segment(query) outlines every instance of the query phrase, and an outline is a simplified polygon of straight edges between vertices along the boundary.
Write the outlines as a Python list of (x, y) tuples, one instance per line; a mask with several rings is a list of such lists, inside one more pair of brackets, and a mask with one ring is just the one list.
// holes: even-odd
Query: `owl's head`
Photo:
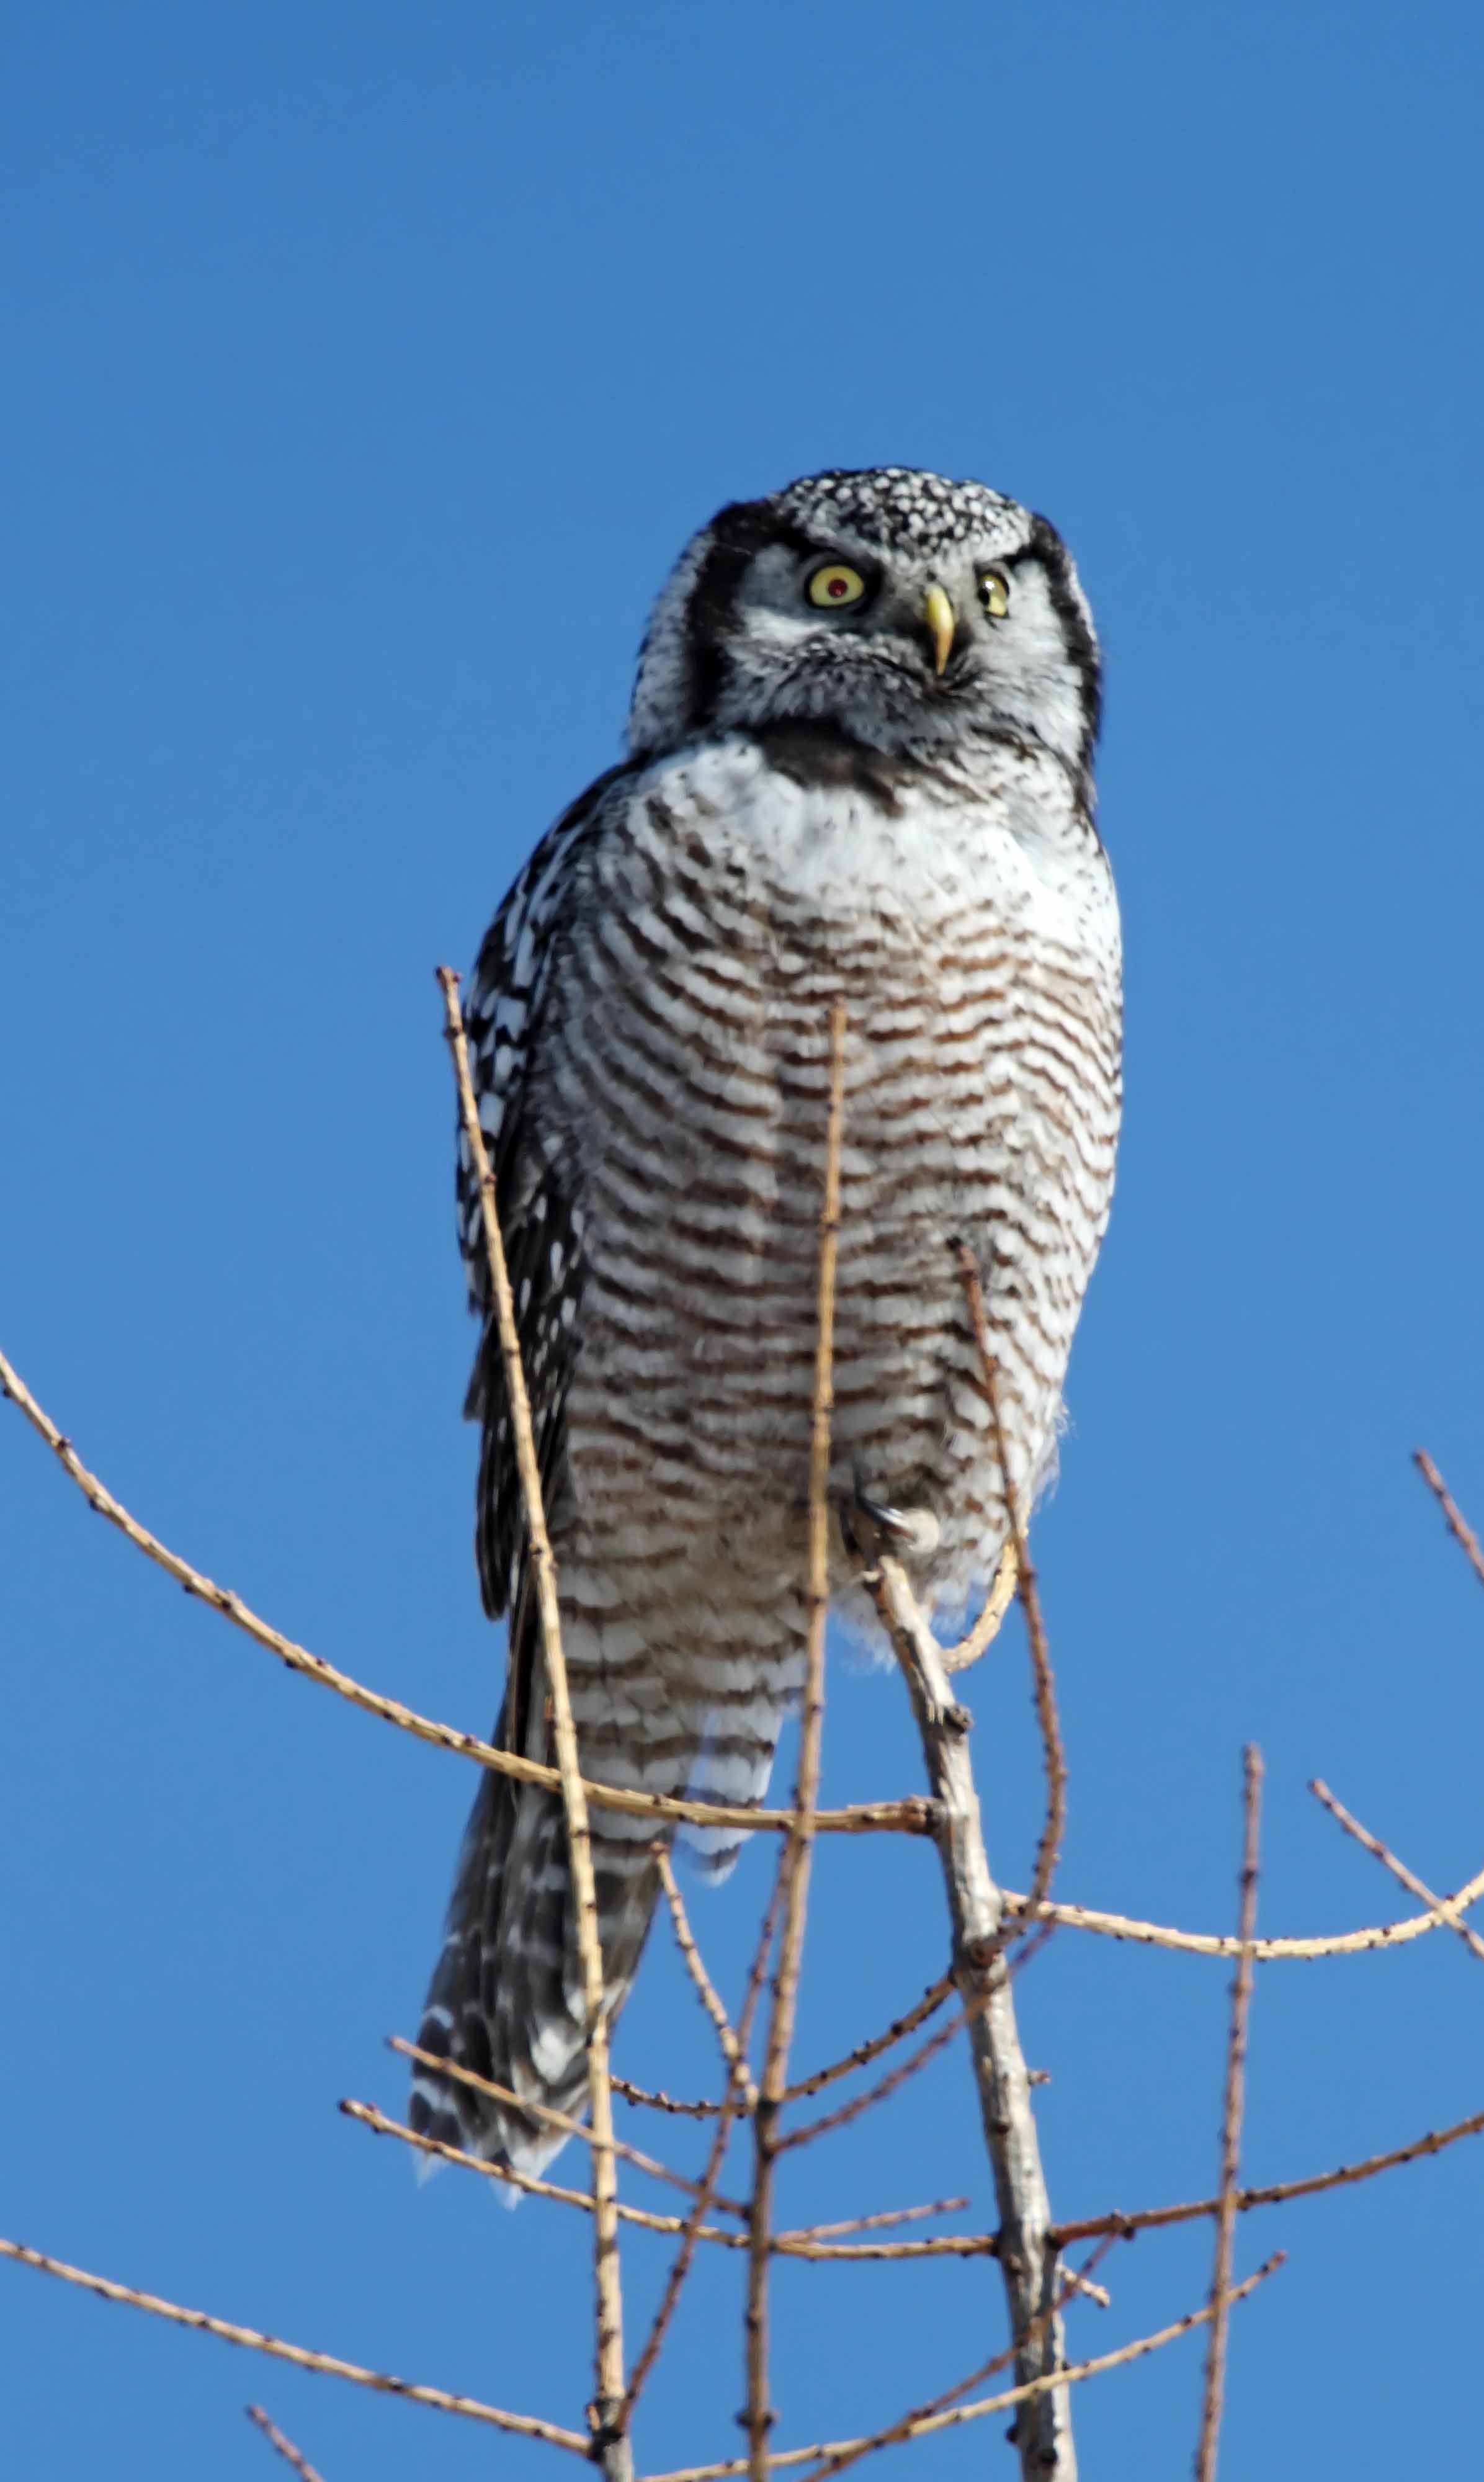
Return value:
[(875, 749), (926, 757), (984, 741), (1015, 741), (1049, 751), (1069, 768), (1084, 795), (1100, 713), (1099, 655), (1092, 619), (1068, 552), (1049, 522), (977, 482), (951, 482), (930, 472), (892, 468), (808, 476), (770, 497), (727, 507), (687, 544), (654, 609), (642, 652), (627, 733), (635, 756), (660, 755), (698, 734), (804, 722), (824, 723)]

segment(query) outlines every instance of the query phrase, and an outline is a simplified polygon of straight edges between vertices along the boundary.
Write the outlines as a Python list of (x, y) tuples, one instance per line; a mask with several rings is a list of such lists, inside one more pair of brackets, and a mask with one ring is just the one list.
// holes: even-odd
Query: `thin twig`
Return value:
[(967, 2013), (960, 2012), (880, 2081), (831, 2113), (788, 2132), (780, 2142), (781, 2151), (808, 2144), (849, 2124), (889, 2097), (948, 2045), (967, 2022)]
[(953, 1975), (949, 1972), (931, 1985), (918, 2001), (884, 2032), (858, 2046), (851, 2053), (787, 2088), (782, 2099), (787, 2102), (807, 2099), (856, 2070), (868, 2065), (926, 2021), (955, 1990)]
[[(473, 2154), (408, 2126), (365, 2102), (346, 2097), (337, 2105), (343, 2116), (378, 2135), (389, 2136), (429, 2156), (534, 2196), (596, 2213), (598, 2203), (596, 2191), (577, 2190)], [(643, 2208), (620, 2201), (616, 2209), (618, 2219), (639, 2229), (665, 2233), (679, 2233), (684, 2228), (681, 2216)], [(743, 2232), (705, 2230), (701, 2237), (739, 2248), (747, 2246)]]
[[(354, 1706), (431, 1746), (468, 1759), (492, 1772), (552, 1791), (561, 1791), (560, 1770), (500, 1749), (368, 1688), (265, 1622), (233, 1591), (220, 1586), (143, 1526), (83, 1462), (4, 1356), (0, 1353), (0, 1395), (13, 1403), (51, 1450), (89, 1504), (167, 1575), (301, 1677), (333, 1692)], [(698, 1802), (581, 1780), (584, 1796), (592, 1805), (655, 1820), (787, 1834), (794, 1828), (793, 1811)], [(924, 1835), (934, 1833), (931, 1805), (918, 1798), (901, 1802), (864, 1803), (816, 1813), (816, 1833), (903, 1833)]]
[(1428, 1905), (1440, 1925), (1453, 1929), (1477, 1960), (1484, 1961), (1484, 1941), (1461, 1916), (1459, 1899), (1439, 1897), (1373, 1834), (1362, 1825), (1320, 1779), (1312, 1780), (1309, 1788), (1347, 1833), (1386, 1867), (1407, 1890)]
[(735, 2036), (736, 2056), (728, 2062), (729, 2075), (697, 2202), (685, 2223), (650, 2329), (628, 2381), (623, 2416), (625, 2427), (631, 2424), (634, 2406), (660, 2354), (691, 2269), (711, 2185), (719, 2179), (735, 2122), (753, 2111), (757, 2094), (747, 2071), (748, 2050), (785, 1890), (781, 1872), (776, 1878), (751, 1967)]
[[(533, 2195), (593, 2213), (598, 2204), (594, 2192), (570, 2188), (471, 2154), (395, 2121), (377, 2107), (347, 2098), (337, 2106), (344, 2116), (377, 2135), (391, 2137), (431, 2157)], [(946, 2235), (918, 2241), (855, 2244), (816, 2241), (792, 2233), (770, 2233), (770, 2255), (811, 2260), (878, 2262), (935, 2257), (963, 2258), (997, 2255), (998, 2238), (988, 2234)], [(640, 2208), (621, 2200), (616, 2207), (619, 2220), (637, 2229), (704, 2242), (736, 2251), (749, 2251), (751, 2244), (748, 2233), (697, 2223), (704, 2199), (704, 2180), (702, 2198), (688, 2218)]]
[[(1442, 2129), (1430, 2131), (1401, 2147), (1325, 2173), (1277, 2184), (1236, 2191), (1232, 2203), (1237, 2212), (1286, 2203), (1367, 2179), (1423, 2157), (1435, 2155), (1456, 2142), (1484, 2133), (1484, 2110)], [(1118, 2211), (1059, 2226), (1054, 2236), (1063, 2248), (1092, 2237), (1132, 2238), (1141, 2231), (1162, 2229), (1217, 2213), (1222, 2203), (1218, 2196), (1168, 2206), (1125, 2213)]]
[(245, 2409), (248, 2416), (258, 2428), (280, 2456), (300, 2478), (300, 2482), (323, 2482), (323, 2477), (296, 2446), (273, 2421), (262, 2407), (256, 2404), (250, 2404)]
[[(657, 2362), (693, 2262), (695, 2250), (703, 2231), (702, 2222), (708, 2184), (719, 2177), (730, 2138), (733, 2117), (724, 2102), (704, 2168), (700, 2196), (682, 2231), (679, 2247), (667, 2273), (667, 2280), (647, 2337), (630, 2374), (624, 2400), (623, 2416), (625, 2429), (631, 2425), (634, 2409), (646, 2383)], [(729, 2102), (738, 2094), (734, 2080), (728, 2087)]]
[[(927, 2421), (945, 2411), (990, 2378), (1008, 2367), (1017, 2356), (1014, 2343), (994, 2355), (946, 2390), (911, 2411), (892, 2426), (892, 2436), (872, 2442), (870, 2446), (890, 2444), (908, 2439)], [(1038, 2315), (1038, 2329), (1082, 2291), (1108, 2307), (1108, 2296), (1104, 2289), (1089, 2280), (1090, 2270), (1112, 2244), (1104, 2241), (1089, 2258), (1082, 2270), (1063, 2269), (1063, 2286), (1053, 2302)], [(808, 2482), (823, 2482), (860, 2460), (870, 2448), (862, 2445), (815, 2469)]]
[[(596, 2143), (591, 2129), (582, 2122), (553, 2106), (543, 2104), (444, 2057), (426, 2051), (405, 2038), (387, 2037), (387, 2047), (458, 2082), (525, 2113), (591, 2146)], [(700, 2196), (702, 2184), (615, 2136), (610, 2142), (616, 2153), (650, 2177), (680, 2189), (693, 2198)], [(723, 2210), (743, 2217), (747, 2210), (741, 2203), (711, 2192), (708, 2201)]]
[(586, 2457), (592, 2444), (587, 2437), (534, 2416), (514, 2414), (467, 2396), (411, 2382), (277, 2338), (92, 2273), (10, 2239), (0, 2238), (0, 2256), (69, 2283), (107, 2300), (130, 2307), (310, 2371), (334, 2376), (363, 2387), (524, 2436), (540, 2439)]
[(991, 1589), (982, 1609), (969, 1631), (955, 1645), (944, 1650), (944, 1666), (950, 1675), (969, 1667), (980, 1659), (996, 1635), (1016, 1596), (1017, 1578), (1017, 1549), (1013, 1538), (1004, 1545)]
[(755, 2107), (756, 2090), (749, 2073), (743, 2050), (726, 2009), (707, 1971), (690, 1925), (670, 1855), (662, 1844), (652, 1848), (679, 1950), (700, 1998), (715, 2029), (731, 2080), (740, 2087), (745, 2109), (750, 2112)]
[(1415, 1451), (1415, 1462), (1438, 1501), (1450, 1531), (1469, 1560), (1479, 1582), (1484, 1585), (1484, 1548), (1454, 1502), (1433, 1460), (1425, 1450)]
[[(1041, 1919), (1096, 1935), (1169, 1950), (1218, 1959), (1237, 1957), (1241, 1946), (1234, 1935), (1200, 1933), (1052, 1899), (1040, 1908)], [(1441, 1913), (1433, 1911), (1389, 1923), (1368, 1926), (1349, 1932), (1311, 1937), (1273, 1937), (1255, 1941), (1252, 1950), (1254, 1963), (1304, 1962), (1362, 1954), (1409, 1943), (1444, 1926)], [(1484, 1895), (1484, 1868), (1444, 1901), (1448, 1911), (1464, 1911)], [(1006, 1912), (1027, 1918), (1028, 1899), (1008, 1888), (1001, 1891)]]
[[(1003, 2392), (927, 2418), (906, 2430), (899, 2424), (870, 2436), (833, 2442), (822, 2442), (774, 2454), (767, 2461), (770, 2471), (831, 2458), (858, 2457), (885, 2445), (944, 2430), (1035, 2400), (1047, 2392), (1078, 2383), (1133, 2362), (1182, 2337), (1209, 2320), (1211, 2311), (1208, 2304), (1157, 2332), (1136, 2339), (1109, 2353), (1063, 2368)], [(643, 2482), (727, 2482), (748, 2471), (747, 2459), (733, 2459), (702, 2466), (676, 2469), (643, 2477)], [(1230, 2294), (1229, 2307), (1242, 2301), (1284, 2263), (1285, 2253), (1278, 2252)]]
[(1224, 2391), (1228, 2322), (1249, 2018), (1253, 1981), (1251, 1946), (1256, 1925), (1262, 1759), (1255, 1744), (1244, 1750), (1244, 1834), (1239, 1900), (1239, 1939), (1242, 1946), (1232, 1983), (1221, 2144), (1221, 2184), (1218, 2198), (1210, 2296), (1211, 2316), (1205, 2373), (1202, 2416), (1194, 2468), (1196, 2482), (1215, 2482)]
[(1000, 1400), (998, 1364), (989, 1335), (978, 1266), (968, 1247), (960, 1241), (955, 1252), (980, 1363), (982, 1380), (989, 1406), (1015, 1562), (1015, 1585), (1025, 1618), (1032, 1667), (1035, 1704), (1042, 1738), (1047, 1787), (1047, 1806), (1026, 1911), (1035, 1917), (1048, 1897), (1064, 1834), (1067, 1774), (1052, 1672), (1039, 1598), (1038, 1580), (1029, 1554), (1024, 1512), (1013, 1474)]
[(662, 2091), (647, 2089), (614, 2073), (611, 2081), (615, 2092), (631, 2104), (655, 2109), (668, 2114), (701, 2120), (714, 2119), (721, 2113), (724, 2105), (708, 2099), (689, 2100), (673, 2098)]
[(877, 2230), (966, 2209), (970, 2202), (967, 2196), (960, 2196), (848, 2219), (838, 2222), (797, 2229), (777, 2237), (803, 2240), (834, 2238), (868, 2230)]
[(1000, 2227), (998, 2251), (1020, 2379), (1034, 2389), (1022, 2401), (1035, 2407), (1015, 2427), (1023, 2482), (1073, 2482), (1075, 2463), (1067, 2400), (1056, 2379), (1065, 2360), (1057, 2302), (1061, 2284), (1038, 2141), (1003, 1949), (1003, 1900), (990, 1869), (967, 1747), (968, 1712), (955, 1703), (938, 1642), (919, 1610), (900, 1564), (884, 1557), (867, 1584), (903, 1672), (922, 1743), (928, 1776), (944, 1822), (938, 1841), (952, 1924), (956, 1980), (969, 2015), (969, 2042), (986, 2147), (994, 2174)]
[(836, 997), (829, 1018), (829, 1088), (818, 1242), (816, 1330), (808, 1478), (807, 1652), (795, 1790), (796, 1824), (780, 1860), (780, 1878), (786, 1890), (771, 2017), (753, 2120), (755, 2163), (749, 2230), (751, 2245), (745, 2319), (746, 2423), (753, 2482), (765, 2482), (767, 2435), (774, 2419), (768, 2386), (768, 2283), (773, 2189), (805, 1933), (818, 1791), (824, 1703), (825, 1635), (830, 1597), (829, 1559), (831, 1443), (835, 1279), (840, 1208), (840, 1163), (844, 1090), (845, 1005)]
[(631, 2452), (615, 2428), (624, 2395), (622, 2279), (618, 2246), (617, 2172), (608, 2067), (608, 2026), (592, 1838), (561, 1631), (556, 1566), (545, 1518), (541, 1475), (517, 1320), (499, 1222), (495, 1179), (484, 1139), (471, 1076), (457, 974), (444, 966), (438, 969), (464, 1135), (479, 1192), (483, 1239), (520, 1486), (524, 1532), (522, 1559), (536, 1582), (544, 1680), (564, 1805), (578, 1955), (583, 1984), (595, 2208), (595, 2390), (593, 2414), (596, 2445), (610, 2482), (627, 2482), (632, 2473)]

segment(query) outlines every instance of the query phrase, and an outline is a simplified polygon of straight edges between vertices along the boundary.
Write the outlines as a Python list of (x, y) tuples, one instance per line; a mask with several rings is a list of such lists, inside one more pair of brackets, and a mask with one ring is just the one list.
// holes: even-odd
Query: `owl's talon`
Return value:
[(940, 1544), (941, 1528), (937, 1516), (927, 1508), (903, 1509), (872, 1499), (858, 1483), (851, 1497), (841, 1505), (841, 1525), (848, 1549), (870, 1560), (884, 1552), (917, 1563), (931, 1558)]

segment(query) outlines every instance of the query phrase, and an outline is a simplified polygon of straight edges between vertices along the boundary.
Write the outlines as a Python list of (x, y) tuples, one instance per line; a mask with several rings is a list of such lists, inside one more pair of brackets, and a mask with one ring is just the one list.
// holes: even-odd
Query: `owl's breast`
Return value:
[(589, 1263), (571, 1422), (574, 1477), (610, 1489), (620, 1467), (649, 1490), (797, 1497), (807, 1452), (832, 1004), (846, 1008), (835, 1433), (841, 1470), (865, 1469), (873, 1490), (944, 1489), (953, 1435), (983, 1417), (952, 1244), (967, 1239), (984, 1267), (992, 1318), (1004, 1328), (1010, 1409), (1029, 1467), (1054, 1419), (1067, 1349), (1110, 1196), (1118, 1093), (1117, 925), (1104, 860), (1086, 823), (1050, 819), (1041, 848), (1026, 830), (1027, 789), (914, 783), (811, 786), (766, 765), (751, 744), (729, 744), (654, 771), (588, 864), (588, 882), (571, 919), (543, 1066), (543, 1112), (581, 1201)]

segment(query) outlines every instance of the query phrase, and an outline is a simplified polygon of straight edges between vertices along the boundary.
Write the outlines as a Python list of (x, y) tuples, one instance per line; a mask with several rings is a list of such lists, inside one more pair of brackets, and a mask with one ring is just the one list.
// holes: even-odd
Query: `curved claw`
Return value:
[(939, 1518), (928, 1508), (904, 1509), (873, 1499), (857, 1481), (852, 1496), (841, 1504), (841, 1523), (848, 1548), (868, 1559), (886, 1552), (912, 1562), (926, 1561), (938, 1548), (941, 1531)]

